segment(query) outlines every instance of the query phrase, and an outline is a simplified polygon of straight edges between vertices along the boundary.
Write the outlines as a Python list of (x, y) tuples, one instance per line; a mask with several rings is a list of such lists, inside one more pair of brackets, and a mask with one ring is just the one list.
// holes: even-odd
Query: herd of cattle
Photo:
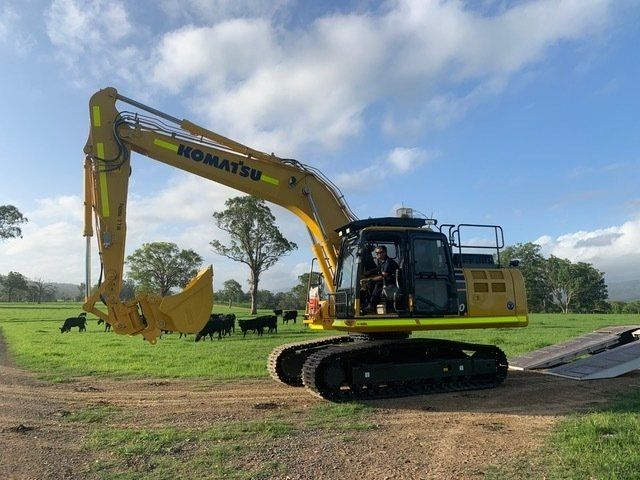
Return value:
[[(275, 309), (272, 315), (265, 315), (247, 319), (240, 319), (236, 320), (236, 314), (211, 314), (209, 319), (201, 331), (196, 334), (195, 341), (205, 340), (207, 336), (212, 341), (215, 334), (219, 340), (226, 336), (230, 336), (235, 332), (236, 322), (242, 333), (244, 339), (249, 331), (255, 333), (261, 337), (266, 329), (270, 333), (277, 333), (278, 316), (282, 316), (283, 324), (288, 324), (289, 320), (297, 323), (298, 310), (289, 310)], [(80, 332), (86, 331), (86, 313), (82, 313), (77, 317), (67, 318), (60, 329), (61, 333), (70, 332), (72, 327), (78, 327)], [(111, 327), (109, 323), (105, 323), (102, 319), (98, 319), (98, 324), (105, 324), (105, 332), (110, 331)], [(172, 333), (167, 330), (162, 333)]]

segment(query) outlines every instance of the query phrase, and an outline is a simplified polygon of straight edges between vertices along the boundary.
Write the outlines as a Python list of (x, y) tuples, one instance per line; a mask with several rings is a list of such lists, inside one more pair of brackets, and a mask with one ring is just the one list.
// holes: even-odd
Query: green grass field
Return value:
[[(270, 351), (278, 345), (312, 337), (315, 333), (310, 332), (303, 326), (300, 317), (296, 324), (278, 325), (278, 334), (265, 334), (261, 337), (248, 333), (245, 340), (237, 327), (234, 335), (219, 340), (194, 342), (194, 334), (182, 339), (175, 333), (164, 335), (154, 346), (143, 340), (141, 336), (128, 337), (104, 332), (103, 325), (97, 325), (97, 317), (87, 315), (87, 331), (79, 333), (77, 327), (68, 333), (61, 334), (59, 329), (65, 318), (81, 313), (80, 304), (54, 304), (37, 305), (29, 304), (0, 304), (0, 327), (14, 361), (19, 365), (39, 373), (45, 379), (62, 381), (74, 376), (101, 376), (139, 378), (152, 377), (175, 378), (199, 377), (214, 380), (266, 377), (266, 359)], [(215, 312), (234, 313), (240, 318), (250, 318), (249, 309), (220, 307), (214, 308)], [(265, 310), (258, 313), (265, 314), (271, 313)]]
[[(13, 359), (18, 365), (32, 370), (51, 380), (63, 380), (75, 376), (100, 376), (137, 378), (151, 377), (190, 378), (199, 377), (214, 380), (267, 377), (265, 365), (269, 351), (281, 344), (310, 339), (316, 336), (335, 332), (313, 332), (304, 327), (299, 319), (298, 324), (278, 325), (278, 334), (266, 334), (262, 338), (250, 333), (244, 340), (238, 329), (234, 336), (194, 343), (194, 335), (180, 339), (178, 334), (164, 335), (154, 346), (144, 341), (141, 336), (128, 337), (105, 332), (95, 317), (88, 315), (87, 332), (79, 333), (75, 328), (69, 333), (61, 334), (59, 329), (65, 318), (81, 313), (80, 303), (20, 304), (0, 304), (0, 327)], [(640, 321), (635, 315), (555, 315), (533, 314), (527, 328), (422, 332), (416, 336), (426, 336), (497, 345), (501, 347), (509, 357), (543, 347), (604, 326), (630, 324)], [(217, 307), (213, 310), (222, 313), (235, 313), (240, 318), (250, 318), (249, 309)], [(258, 314), (269, 314), (267, 309)]]
[[(232, 338), (195, 343), (193, 335), (179, 340), (177, 334), (164, 335), (155, 346), (144, 342), (140, 336), (128, 337), (107, 333), (89, 315), (87, 332), (60, 333), (59, 329), (64, 319), (80, 313), (80, 304), (56, 303), (52, 304), (0, 304), (0, 328), (15, 362), (49, 380), (65, 381), (77, 376), (128, 378), (204, 378), (216, 381), (266, 377), (266, 358), (275, 346), (324, 334), (310, 331), (301, 324), (278, 325), (278, 334), (266, 334), (261, 338), (251, 334), (245, 340), (238, 331)], [(619, 399), (603, 409), (575, 414), (562, 421), (549, 439), (545, 451), (532, 453), (532, 457), (513, 460), (513, 464), (497, 466), (486, 474), (489, 479), (543, 478), (574, 479), (636, 479), (640, 478), (640, 396), (640, 392)], [(638, 315), (556, 315), (532, 314), (528, 328), (429, 332), (418, 335), (499, 345), (509, 357), (533, 350), (609, 325), (640, 325)], [(215, 478), (231, 478), (223, 460), (247, 442), (213, 445), (209, 441), (221, 433), (210, 429), (198, 432), (166, 431), (122, 431), (112, 428), (96, 429), (89, 443), (118, 445), (118, 455), (124, 459), (136, 452), (127, 448), (166, 449), (166, 444), (178, 445), (186, 436), (200, 438), (205, 449), (222, 448), (214, 457), (221, 469)], [(361, 405), (345, 406), (327, 404), (327, 408), (343, 422), (351, 417), (350, 428), (354, 430), (371, 428)], [(247, 431), (260, 437), (287, 433), (291, 425), (277, 423), (273, 425), (235, 425), (232, 433), (222, 432), (232, 438), (243, 439)], [(80, 413), (69, 420), (96, 423), (112, 412), (99, 410)], [(234, 312), (240, 318), (250, 317), (247, 309), (219, 307), (213, 310), (220, 313)], [(328, 412), (321, 411), (314, 415), (314, 428), (322, 428)], [(166, 472), (182, 475), (176, 463), (169, 461)], [(265, 466), (264, 478), (279, 470), (280, 465)], [(112, 472), (114, 467), (100, 465), (107, 472)], [(123, 474), (114, 478), (129, 478)], [(105, 472), (102, 478), (112, 478)]]

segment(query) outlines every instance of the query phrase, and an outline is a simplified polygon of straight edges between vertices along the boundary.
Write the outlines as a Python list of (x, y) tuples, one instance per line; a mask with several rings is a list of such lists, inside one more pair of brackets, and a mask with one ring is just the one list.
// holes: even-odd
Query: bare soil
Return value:
[[(273, 478), (292, 479), (482, 479), (490, 468), (530, 455), (542, 446), (552, 427), (565, 415), (602, 404), (616, 394), (630, 392), (640, 387), (640, 371), (617, 379), (589, 382), (579, 382), (531, 373), (511, 372), (504, 385), (492, 390), (431, 395), (369, 402), (374, 409), (368, 421), (374, 422), (378, 428), (364, 431), (325, 430), (321, 433), (308, 428), (278, 439), (276, 448), (269, 447), (252, 452), (245, 460), (247, 466), (272, 459), (284, 465), (283, 473)], [(294, 419), (307, 409), (322, 402), (301, 389), (287, 387), (268, 380), (244, 381), (216, 384), (202, 380), (128, 380), (124, 381), (84, 378), (68, 383), (49, 383), (13, 365), (0, 338), (0, 479), (74, 479), (97, 478), (91, 465), (103, 454), (83, 447), (83, 441), (95, 426), (87, 423), (66, 421), (64, 417), (93, 405), (111, 405), (126, 411), (118, 426), (141, 428), (202, 428), (229, 420), (252, 421), (272, 415), (275, 408), (283, 417)]]

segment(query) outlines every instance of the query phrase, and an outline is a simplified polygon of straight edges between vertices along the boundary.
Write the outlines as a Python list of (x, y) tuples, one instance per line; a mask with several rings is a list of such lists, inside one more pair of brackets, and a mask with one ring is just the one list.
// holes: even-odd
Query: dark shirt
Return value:
[(378, 274), (378, 266), (376, 261), (372, 257), (371, 253), (365, 252), (363, 260), (363, 272), (364, 276), (370, 276)]
[(378, 261), (378, 273), (383, 275), (383, 285), (394, 285), (396, 280), (395, 281), (396, 272), (399, 268), (398, 264), (391, 258), (387, 257), (384, 262)]

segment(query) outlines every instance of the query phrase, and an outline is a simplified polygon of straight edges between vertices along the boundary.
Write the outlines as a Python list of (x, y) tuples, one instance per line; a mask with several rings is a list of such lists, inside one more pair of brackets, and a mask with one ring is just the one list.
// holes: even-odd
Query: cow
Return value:
[(243, 334), (243, 338), (245, 338), (247, 332), (252, 331), (258, 334), (258, 336), (263, 336), (264, 327), (258, 319), (260, 317), (252, 319), (238, 320), (238, 324)]
[(232, 313), (230, 314), (222, 315), (223, 331), (223, 335), (227, 335), (231, 336), (231, 332), (235, 333), (235, 325), (236, 315)]
[(264, 316), (260, 316), (252, 319), (242, 320), (238, 321), (240, 328), (243, 333), (243, 338), (245, 338), (247, 331), (253, 331), (259, 335), (257, 336), (262, 336), (265, 328), (267, 328), (269, 333), (273, 332), (277, 332), (277, 317), (274, 315), (268, 315)]
[(109, 332), (111, 329), (111, 324), (108, 322), (106, 322), (102, 319), (98, 319), (97, 324), (100, 325), (104, 323), (105, 325), (105, 332)]
[(261, 321), (262, 325), (268, 329), (268, 333), (277, 333), (277, 316), (273, 315), (265, 315), (267, 316), (257, 317)]
[(284, 310), (282, 316), (283, 320), (283, 324), (288, 324), (288, 320), (293, 320), (295, 324), (296, 323), (298, 312), (297, 310)]
[(224, 325), (222, 316), (217, 314), (211, 314), (209, 319), (205, 325), (200, 332), (196, 335), (195, 340), (197, 343), (201, 339), (206, 339), (207, 334), (212, 341), (213, 336), (216, 332), (218, 335), (218, 339), (221, 340), (224, 329)]
[(77, 317), (72, 317), (65, 319), (62, 327), (60, 327), (61, 333), (70, 332), (72, 327), (78, 327), (80, 332), (86, 331), (86, 313), (82, 313)]
[(283, 310), (281, 309), (274, 309), (273, 312), (276, 317), (281, 316), (282, 316), (283, 312)]

